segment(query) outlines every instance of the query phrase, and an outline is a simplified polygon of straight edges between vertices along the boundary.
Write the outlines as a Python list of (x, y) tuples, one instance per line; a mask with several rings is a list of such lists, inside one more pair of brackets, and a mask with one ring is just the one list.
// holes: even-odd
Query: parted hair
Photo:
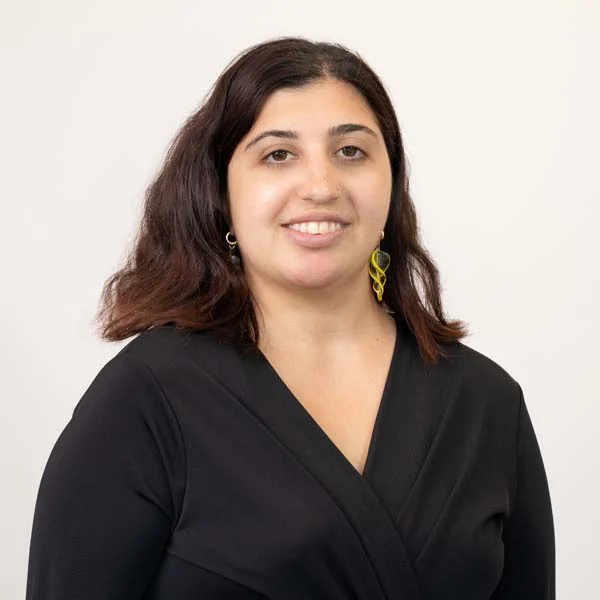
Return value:
[(425, 362), (432, 364), (447, 353), (444, 346), (468, 335), (463, 321), (448, 321), (443, 312), (439, 271), (420, 240), (416, 212), (410, 196), (406, 160), (401, 133), (392, 103), (380, 79), (358, 54), (339, 44), (313, 41), (300, 37), (284, 37), (266, 41), (246, 49), (225, 68), (199, 107), (185, 122), (173, 138), (160, 168), (146, 190), (142, 216), (133, 244), (123, 265), (105, 281), (96, 318), (100, 336), (106, 340), (119, 341), (157, 326), (168, 325), (190, 331), (211, 330), (244, 347), (258, 347), (259, 329), (254, 304), (244, 276), (243, 264), (232, 263), (225, 237), (231, 224), (227, 185), (227, 168), (235, 148), (252, 127), (268, 97), (280, 88), (300, 88), (324, 79), (333, 79), (348, 83), (362, 94), (376, 117), (385, 141), (392, 174), (391, 202), (381, 247), (392, 258), (382, 299), (398, 320), (402, 319), (414, 336)]

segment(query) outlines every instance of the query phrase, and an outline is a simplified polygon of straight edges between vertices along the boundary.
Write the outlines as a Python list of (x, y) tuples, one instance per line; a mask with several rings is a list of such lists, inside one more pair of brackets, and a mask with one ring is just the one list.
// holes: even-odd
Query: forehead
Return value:
[(327, 128), (338, 122), (359, 122), (377, 128), (377, 122), (374, 114), (362, 94), (352, 86), (344, 82), (328, 80), (310, 84), (301, 88), (285, 88), (278, 90), (269, 96), (251, 130), (253, 132), (266, 126), (275, 126), (297, 127), (306, 126)]

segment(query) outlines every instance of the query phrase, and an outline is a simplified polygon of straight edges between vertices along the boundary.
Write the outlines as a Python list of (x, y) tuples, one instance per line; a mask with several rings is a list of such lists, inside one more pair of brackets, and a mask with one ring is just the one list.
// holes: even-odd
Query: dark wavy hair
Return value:
[(213, 330), (244, 347), (257, 347), (259, 339), (258, 323), (242, 267), (232, 264), (224, 237), (231, 226), (227, 187), (227, 167), (235, 148), (251, 128), (269, 96), (281, 88), (299, 88), (324, 79), (333, 79), (351, 84), (363, 95), (376, 117), (385, 141), (392, 172), (392, 189), (390, 209), (381, 246), (391, 257), (383, 299), (397, 319), (403, 319), (416, 339), (422, 356), (429, 365), (447, 354), (443, 346), (468, 335), (461, 321), (448, 321), (443, 314), (439, 273), (433, 261), (420, 242), (415, 208), (410, 197), (405, 154), (398, 122), (390, 99), (379, 78), (359, 55), (339, 44), (312, 41), (298, 37), (284, 37), (270, 40), (250, 47), (235, 58), (220, 75), (198, 110), (188, 118), (171, 142), (160, 170), (146, 190), (144, 210), (135, 241), (125, 264), (104, 283), (96, 320), (102, 339), (117, 341), (157, 326), (172, 325), (185, 330)]

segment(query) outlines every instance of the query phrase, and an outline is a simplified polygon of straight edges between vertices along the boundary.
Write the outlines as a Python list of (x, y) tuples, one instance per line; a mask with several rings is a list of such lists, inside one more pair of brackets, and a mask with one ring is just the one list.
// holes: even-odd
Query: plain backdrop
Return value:
[(599, 348), (600, 204), (600, 4), (597, 0), (413, 1), (208, 2), (176, 0), (112, 0), (81, 2), (74, 0), (1, 0), (0, 5), (0, 310), (1, 420), (0, 598), (24, 597), (30, 531), (39, 480), (54, 442), (70, 418), (73, 408), (102, 365), (122, 346), (98, 341), (92, 323), (103, 281), (120, 265), (135, 231), (145, 190), (175, 132), (203, 98), (225, 65), (247, 46), (272, 37), (294, 34), (318, 40), (339, 42), (359, 52), (379, 74), (392, 97), (403, 132), (410, 169), (412, 195), (419, 214), (423, 239), (440, 268), (448, 316), (466, 320), (473, 334), (464, 341), (499, 363), (522, 384), (546, 465), (555, 515), (558, 598), (596, 598), (600, 529)]

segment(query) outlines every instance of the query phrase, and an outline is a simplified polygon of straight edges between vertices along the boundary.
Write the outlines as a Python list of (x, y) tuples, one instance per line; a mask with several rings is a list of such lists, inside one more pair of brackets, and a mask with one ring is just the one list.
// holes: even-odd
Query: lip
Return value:
[[(283, 224), (283, 226), (288, 226), (294, 224), (305, 222), (330, 222), (339, 223), (344, 226), (348, 225), (350, 223), (340, 216), (334, 213), (322, 212), (318, 212), (308, 213), (304, 215), (291, 219)], [(329, 234), (321, 234), (325, 236)]]
[(329, 246), (335, 243), (344, 233), (348, 225), (344, 225), (336, 231), (320, 234), (315, 234), (305, 233), (292, 229), (288, 226), (283, 226), (287, 233), (294, 242), (304, 247), (311, 248), (321, 248)]

